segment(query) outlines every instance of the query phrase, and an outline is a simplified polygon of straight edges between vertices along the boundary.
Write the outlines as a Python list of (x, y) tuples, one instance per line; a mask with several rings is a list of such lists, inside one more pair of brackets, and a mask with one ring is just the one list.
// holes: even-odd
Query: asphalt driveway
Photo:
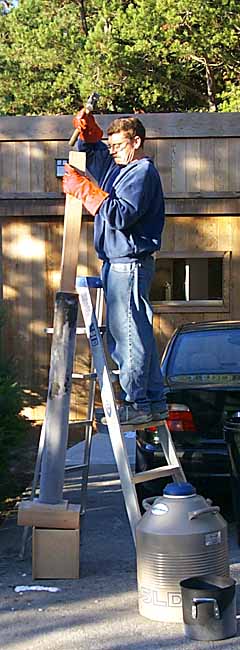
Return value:
[[(240, 636), (217, 642), (198, 642), (185, 638), (182, 624), (157, 623), (141, 617), (138, 612), (135, 551), (127, 518), (120, 484), (108, 438), (99, 434), (94, 439), (86, 516), (81, 521), (80, 580), (31, 580), (31, 541), (29, 537), (24, 560), (19, 559), (22, 534), (22, 529), (16, 525), (16, 512), (0, 527), (0, 547), (1, 551), (0, 568), (0, 650), (145, 650), (164, 649), (201, 650), (218, 647), (225, 650), (239, 647)], [(236, 543), (234, 527), (229, 526), (229, 535), (231, 574), (237, 581), (238, 612), (240, 610), (240, 549)], [(65, 497), (71, 502), (78, 502), (80, 480), (78, 470), (66, 473)], [(16, 593), (16, 586), (34, 587), (39, 586), (56, 587), (59, 591), (24, 591)], [(68, 451), (68, 463), (78, 462), (81, 455), (81, 443)], [(127, 440), (130, 458), (133, 461), (135, 440), (130, 436)]]

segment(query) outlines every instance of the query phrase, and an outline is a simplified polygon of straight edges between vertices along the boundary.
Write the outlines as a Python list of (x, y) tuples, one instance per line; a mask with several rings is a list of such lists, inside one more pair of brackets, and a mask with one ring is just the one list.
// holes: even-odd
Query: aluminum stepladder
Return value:
[[(87, 277), (78, 277), (76, 281), (76, 289), (78, 293), (81, 310), (92, 355), (92, 366), (96, 371), (101, 394), (102, 403), (105, 414), (109, 434), (122, 488), (123, 495), (134, 543), (136, 526), (141, 516), (135, 485), (144, 481), (152, 480), (159, 477), (170, 476), (178, 483), (186, 482), (186, 478), (176, 453), (170, 432), (166, 421), (150, 422), (148, 426), (156, 426), (167, 464), (155, 469), (133, 474), (130, 465), (124, 436), (124, 432), (131, 431), (135, 428), (140, 429), (145, 429), (147, 425), (120, 425), (112, 383), (111, 377), (106, 358), (101, 334), (92, 301), (90, 291), (90, 287), (101, 288), (101, 282), (99, 278)], [(87, 485), (86, 481), (82, 492), (86, 495)], [(92, 402), (91, 413), (95, 410)], [(87, 469), (85, 477), (89, 476)], [(90, 462), (90, 449), (89, 457)]]
[[(136, 484), (162, 477), (170, 476), (177, 482), (185, 482), (186, 478), (176, 453), (170, 432), (166, 421), (156, 422), (150, 422), (148, 426), (156, 426), (159, 438), (167, 464), (158, 468), (138, 473), (134, 475), (129, 462), (124, 433), (133, 430), (133, 425), (120, 425), (112, 382), (111, 373), (109, 369), (103, 343), (102, 334), (106, 329), (102, 326), (103, 304), (103, 291), (100, 277), (77, 277), (76, 282), (76, 288), (79, 298), (80, 306), (85, 326), (77, 329), (77, 334), (87, 336), (91, 352), (91, 367), (89, 373), (72, 373), (73, 380), (89, 380), (88, 405), (87, 419), (80, 421), (79, 425), (85, 425), (85, 437), (83, 463), (71, 465), (65, 465), (65, 471), (78, 469), (82, 471), (82, 477), (80, 497), (81, 515), (85, 514), (92, 438), (94, 425), (94, 411), (96, 384), (97, 379), (100, 387), (102, 403), (107, 422), (108, 431), (117, 467), (130, 526), (134, 542), (136, 526), (141, 517), (140, 509), (135, 486)], [(30, 499), (34, 499), (41, 469), (41, 462), (44, 444), (45, 428), (45, 421), (42, 427)], [(28, 527), (24, 528), (20, 556), (24, 556)], [(94, 308), (90, 289), (96, 289), (96, 304)], [(145, 429), (147, 424), (141, 425), (137, 424), (137, 429)], [(53, 329), (48, 327), (47, 332), (52, 333)]]

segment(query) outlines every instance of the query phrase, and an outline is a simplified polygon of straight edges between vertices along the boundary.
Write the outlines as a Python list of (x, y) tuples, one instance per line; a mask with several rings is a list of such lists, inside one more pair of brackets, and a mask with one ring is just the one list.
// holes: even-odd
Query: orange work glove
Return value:
[(72, 195), (81, 200), (84, 206), (94, 217), (103, 202), (109, 195), (109, 194), (105, 192), (86, 177), (82, 175), (75, 170), (69, 165), (65, 164), (65, 168), (66, 174), (64, 175), (62, 183), (64, 192)]
[(88, 143), (95, 143), (102, 139), (103, 133), (102, 129), (96, 124), (94, 117), (92, 113), (86, 113), (84, 107), (73, 119), (73, 124), (75, 129), (78, 129), (79, 133), (79, 138), (84, 141)]

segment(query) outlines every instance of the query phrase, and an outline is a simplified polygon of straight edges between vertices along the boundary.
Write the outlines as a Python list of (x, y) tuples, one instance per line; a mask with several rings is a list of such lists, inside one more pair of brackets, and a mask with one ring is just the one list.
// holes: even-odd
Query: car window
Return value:
[(168, 376), (176, 375), (206, 373), (220, 374), (225, 373), (240, 373), (240, 329), (232, 330), (221, 329), (223, 330), (211, 330), (188, 332), (179, 335), (176, 339), (172, 352), (168, 368)]

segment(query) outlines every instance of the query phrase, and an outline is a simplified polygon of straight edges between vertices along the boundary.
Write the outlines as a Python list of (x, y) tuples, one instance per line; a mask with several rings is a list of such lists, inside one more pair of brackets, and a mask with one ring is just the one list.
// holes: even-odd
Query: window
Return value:
[[(234, 385), (240, 378), (239, 370), (240, 336), (240, 329), (228, 328), (219, 328), (214, 330), (196, 331), (184, 333), (178, 336), (170, 358), (170, 362), (168, 370), (169, 376), (197, 375), (196, 383), (203, 380), (198, 376), (204, 373), (209, 375), (208, 379), (210, 383), (215, 382), (221, 383), (226, 380), (227, 374), (227, 381)], [(190, 382), (194, 383), (194, 377), (192, 377)], [(216, 378), (211, 377), (215, 374)]]
[(55, 169), (56, 177), (61, 178), (64, 176), (64, 165), (69, 162), (68, 159), (55, 159)]
[(156, 267), (154, 279), (151, 290), (150, 297), (152, 303), (155, 311), (162, 310), (164, 306), (172, 307), (175, 312), (177, 308), (184, 311), (195, 308), (197, 312), (203, 310), (206, 311), (225, 311), (229, 310), (230, 252), (214, 252), (192, 253), (188, 252), (178, 253), (173, 253), (171, 257), (169, 253), (159, 252), (156, 257)]

